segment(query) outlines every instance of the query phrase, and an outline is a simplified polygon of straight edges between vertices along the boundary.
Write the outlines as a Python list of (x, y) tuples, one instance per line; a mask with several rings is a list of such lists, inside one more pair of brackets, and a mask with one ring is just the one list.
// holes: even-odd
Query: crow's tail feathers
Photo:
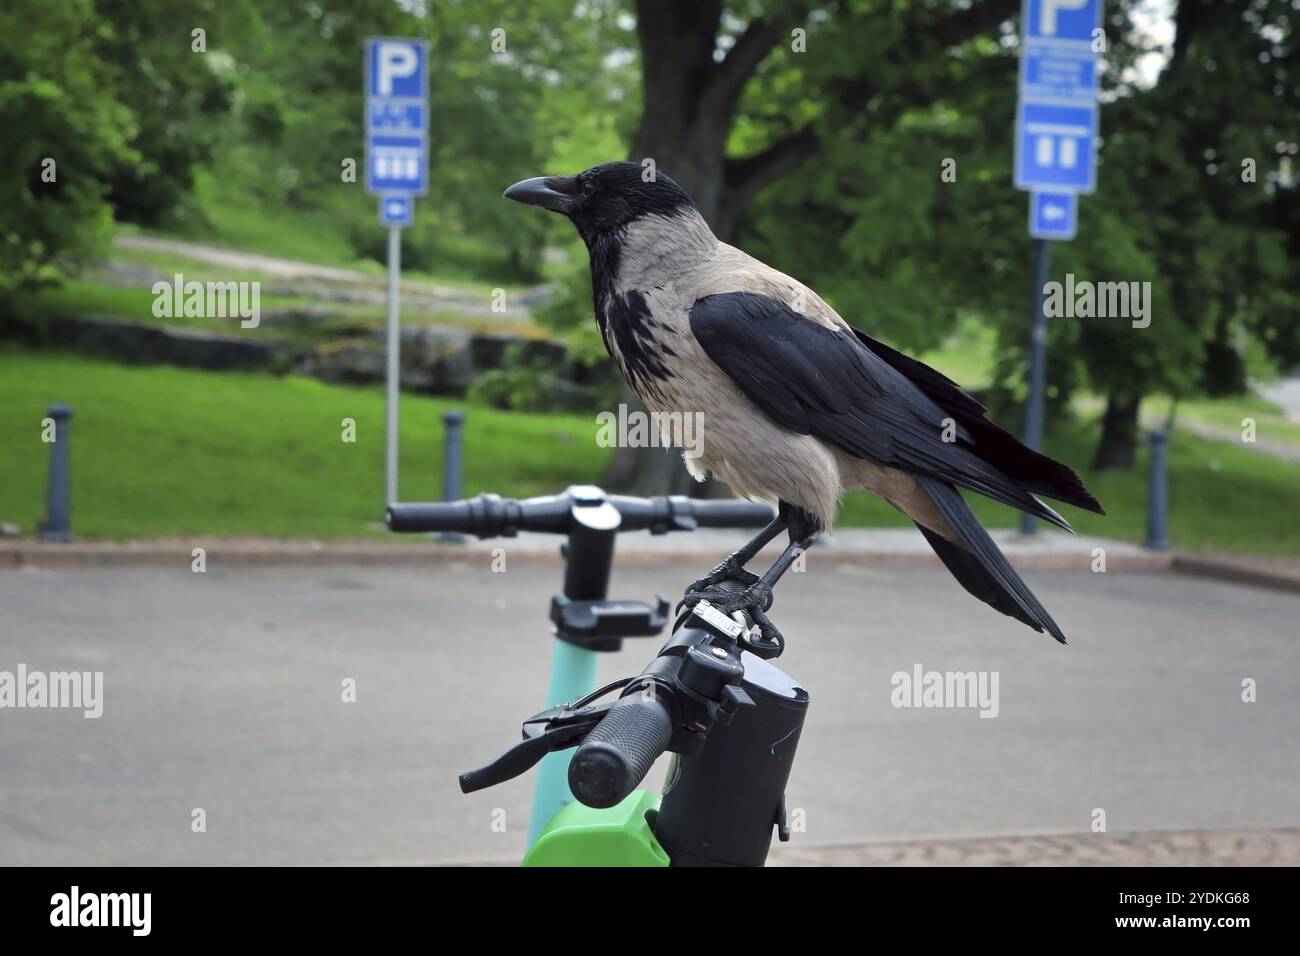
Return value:
[(957, 489), (947, 482), (915, 475), (917, 482), (934, 503), (956, 534), (960, 543), (954, 543), (918, 524), (921, 531), (945, 565), (968, 592), (997, 610), (1022, 622), (1039, 632), (1045, 631), (1062, 644), (1066, 643), (1064, 635), (1050, 615), (1033, 594), (983, 527)]

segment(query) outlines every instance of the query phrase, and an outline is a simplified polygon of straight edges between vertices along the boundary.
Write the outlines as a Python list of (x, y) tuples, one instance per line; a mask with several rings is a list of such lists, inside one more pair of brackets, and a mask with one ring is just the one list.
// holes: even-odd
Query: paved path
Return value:
[(1019, 837), (916, 841), (801, 848), (792, 842), (774, 848), (768, 864), (787, 866), (1264, 866), (1300, 866), (1300, 828), (1208, 831), (1161, 831), (1116, 834), (1104, 833), (1045, 835)]
[[(556, 567), (521, 563), (494, 575), (479, 554), (446, 565), (214, 569), (202, 574), (159, 568), (0, 571), (0, 670), (103, 670), (104, 714), (95, 720), (67, 710), (0, 710), (0, 864), (429, 862), (515, 859), (523, 847), (531, 781), (525, 778), (470, 797), (458, 793), (456, 773), (481, 764), (518, 738), (519, 721), (540, 707), (550, 647), (542, 614), (559, 580)], [(1162, 573), (1035, 571), (1026, 576), (1072, 640), (1063, 648), (968, 598), (941, 570), (810, 562), (809, 571), (782, 585), (775, 614), (791, 645), (781, 662), (814, 696), (788, 796), (806, 821), (787, 862), (816, 847), (1073, 833), (1088, 841), (1093, 811), (1105, 809), (1109, 832), (1293, 828), (1300, 824), (1300, 596)], [(918, 664), (926, 669), (998, 671), (1000, 692), (996, 720), (965, 710), (894, 709), (890, 676)], [(674, 594), (696, 566), (616, 570), (613, 595)], [(658, 645), (644, 640), (602, 660), (605, 680), (638, 671)], [(1242, 679), (1258, 680), (1258, 703), (1241, 702)], [(341, 681), (357, 681), (357, 702), (341, 703)], [(194, 807), (206, 811), (207, 832), (190, 832)]]
[[(1287, 462), (1300, 462), (1300, 446), (1292, 442), (1258, 436), (1254, 442), (1243, 442), (1241, 429), (1209, 422), (1183, 415), (1176, 420), (1176, 428), (1208, 440), (1232, 443), (1249, 450)], [(1147, 429), (1164, 428), (1167, 420), (1164, 415), (1151, 413), (1142, 415), (1142, 423)]]
[[(984, 867), (1055, 866), (1144, 867), (1300, 866), (1300, 827), (1285, 828), (1206, 831), (1169, 830), (1128, 833), (1045, 834), (1025, 836), (938, 839), (830, 845), (808, 845), (798, 839), (774, 844), (767, 861), (768, 866)], [(517, 865), (518, 859), (443, 861), (448, 865), (488, 865), (504, 867)]]
[(1272, 382), (1256, 383), (1253, 386), (1257, 392), (1267, 399), (1282, 407), (1286, 412), (1288, 419), (1293, 422), (1300, 423), (1300, 375)]
[[(135, 235), (115, 237), (114, 244), (120, 248), (168, 253), (235, 270), (251, 271), (286, 280), (311, 280), (316, 283), (357, 287), (372, 294), (364, 296), (364, 301), (382, 303), (385, 299), (385, 275), (329, 266), (165, 238)], [(512, 291), (506, 312), (494, 312), (487, 294), (423, 280), (403, 279), (402, 284), (403, 308), (422, 305), (426, 310), (446, 309), (513, 317), (544, 301), (550, 294), (548, 285), (539, 285)], [(308, 289), (282, 291), (306, 295), (313, 293), (326, 299), (333, 298), (328, 287), (314, 286)]]

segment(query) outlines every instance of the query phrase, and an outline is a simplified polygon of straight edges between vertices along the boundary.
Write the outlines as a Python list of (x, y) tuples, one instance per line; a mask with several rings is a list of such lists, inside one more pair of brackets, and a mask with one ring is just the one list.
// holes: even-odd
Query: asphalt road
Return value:
[[(0, 864), (435, 862), (516, 858), (525, 845), (530, 779), (466, 797), (455, 778), (517, 740), (520, 720), (541, 708), (550, 649), (545, 612), (560, 575), (555, 567), (521, 566), (495, 574), (476, 559), (472, 566), (343, 568), (19, 570), (0, 572), (0, 671), (104, 671), (104, 711), (97, 720), (69, 710), (0, 709)], [(809, 572), (782, 583), (774, 616), (790, 643), (780, 663), (810, 691), (813, 701), (789, 789), (789, 806), (803, 810), (805, 845), (935, 837), (1088, 832), (1094, 808), (1104, 808), (1109, 831), (1281, 826), (1300, 824), (1300, 596), (1160, 573), (1038, 572), (1026, 577), (1072, 639), (1064, 648), (972, 600), (940, 570), (819, 564), (811, 559)], [(968, 709), (904, 709), (891, 706), (891, 675), (919, 664), (926, 670), (997, 671), (1000, 713), (989, 720)], [(700, 569), (660, 566), (616, 571), (614, 597), (673, 594)], [(602, 678), (638, 672), (659, 643), (643, 639), (602, 660)], [(1258, 702), (1241, 701), (1244, 678), (1257, 680)], [(342, 702), (342, 681), (356, 680), (356, 702)], [(206, 832), (191, 831), (195, 807), (205, 810)]]

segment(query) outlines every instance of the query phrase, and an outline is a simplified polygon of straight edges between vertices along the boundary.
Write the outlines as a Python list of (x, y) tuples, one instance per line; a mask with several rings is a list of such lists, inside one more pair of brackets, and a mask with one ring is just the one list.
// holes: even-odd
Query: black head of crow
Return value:
[[(1029, 448), (985, 417), (986, 409), (946, 376), (849, 326), (813, 290), (716, 238), (687, 194), (670, 177), (619, 161), (573, 175), (532, 178), (509, 187), (504, 196), (564, 214), (574, 223), (590, 252), (595, 312), (605, 344), (632, 387), (652, 412), (698, 415), (703, 425), (703, 448), (685, 464), (699, 480), (712, 473), (745, 497), (777, 503), (779, 515), (769, 528), (688, 589), (687, 607), (706, 597), (727, 612), (746, 609), (769, 641), (779, 647), (781, 638), (765, 616), (774, 583), (833, 520), (842, 491), (861, 488), (875, 493), (913, 520), (951, 573), (974, 597), (1064, 643), (1064, 635), (974, 516), (958, 489), (976, 492), (1069, 530), (1069, 524), (1037, 496), (1043, 495), (1101, 514), (1103, 509), (1070, 468)], [(762, 578), (742, 566), (782, 531), (789, 531), (790, 545)], [(745, 582), (744, 591), (718, 588), (727, 577)]]

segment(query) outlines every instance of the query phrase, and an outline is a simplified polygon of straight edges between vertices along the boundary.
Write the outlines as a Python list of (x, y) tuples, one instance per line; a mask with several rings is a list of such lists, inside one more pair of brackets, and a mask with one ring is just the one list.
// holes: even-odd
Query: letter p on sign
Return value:
[(1088, 5), (1089, 0), (1042, 0), (1040, 28), (1042, 35), (1049, 37), (1057, 35), (1057, 13), (1062, 10), (1069, 11), (1077, 11)]
[(416, 48), (410, 44), (394, 42), (379, 43), (377, 61), (377, 91), (380, 96), (394, 96), (393, 83), (394, 79), (402, 79), (411, 77), (416, 73), (418, 66), (418, 59)]

